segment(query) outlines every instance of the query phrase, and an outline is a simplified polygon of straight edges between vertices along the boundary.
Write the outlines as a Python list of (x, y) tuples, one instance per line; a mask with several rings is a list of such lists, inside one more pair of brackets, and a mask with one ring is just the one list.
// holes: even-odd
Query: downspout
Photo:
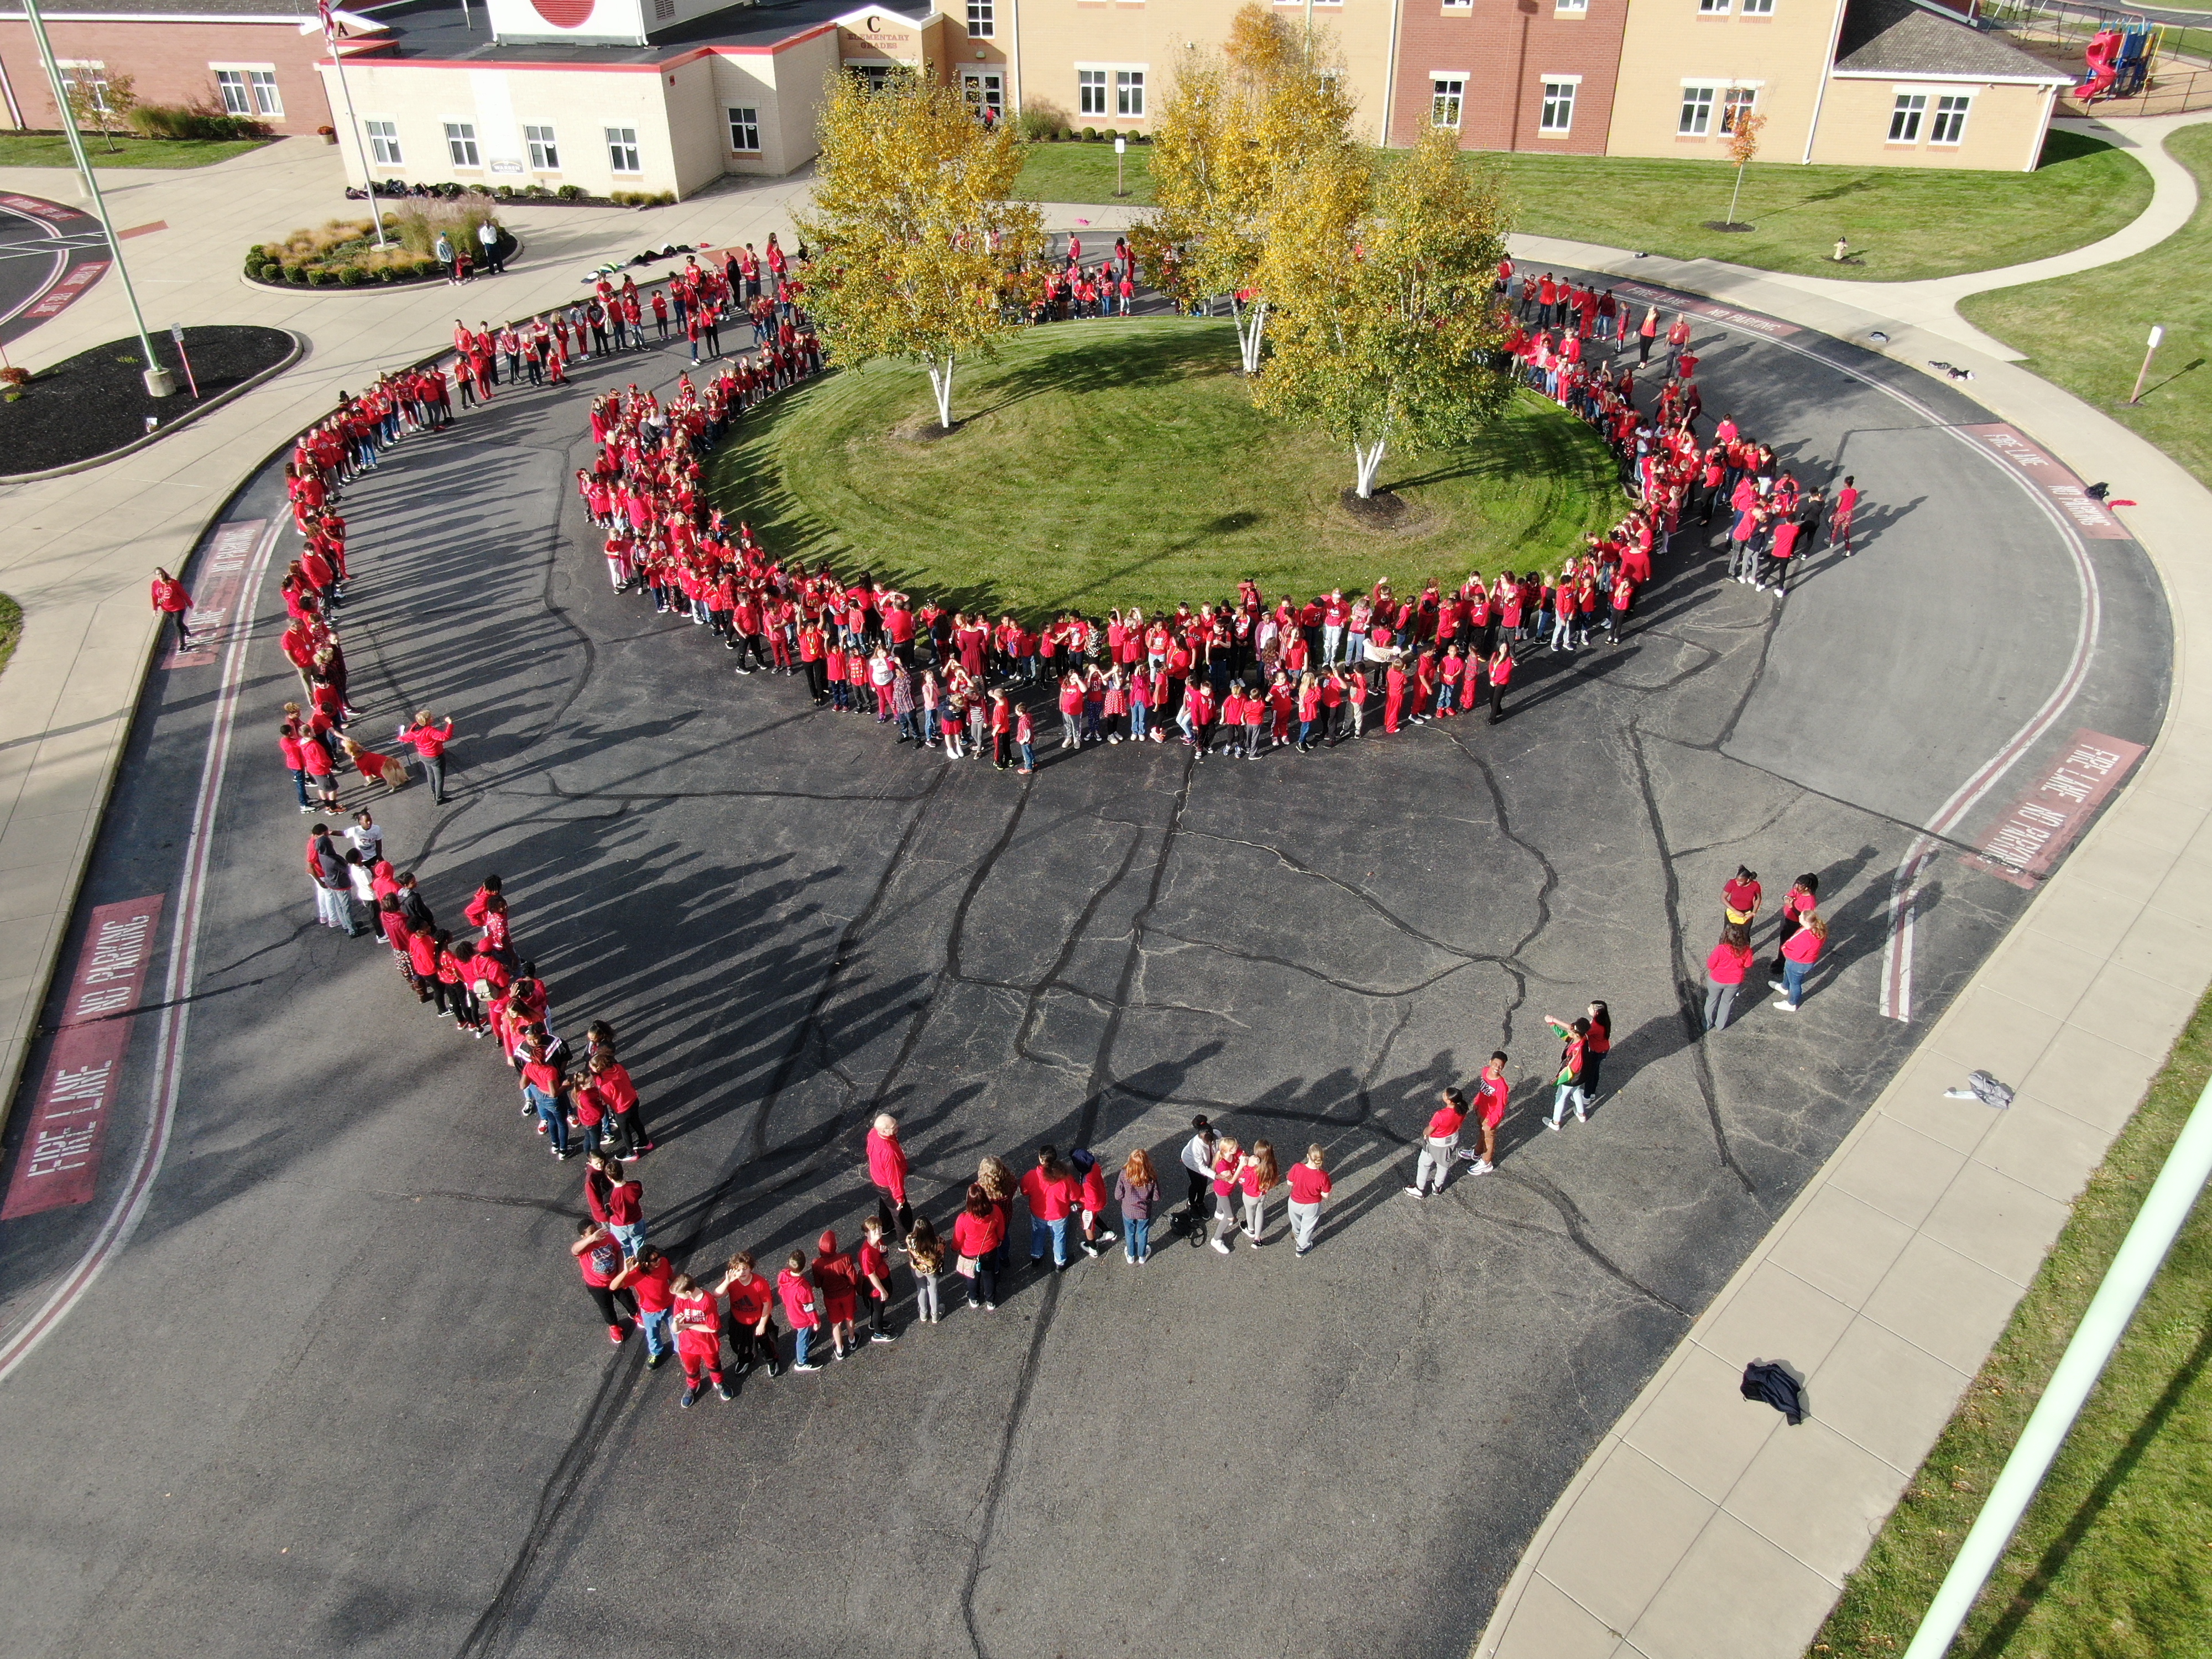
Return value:
[(1013, 76), (1013, 106), (1018, 116), (1024, 107), (1022, 88), (1022, 60), (1019, 25), (1020, 0), (1012, 0), (1010, 6), (1012, 20), (1012, 52)]
[(1393, 0), (1391, 26), (1386, 64), (1386, 74), (1379, 144), (1387, 149), (1389, 144), (1399, 45), (1401, 17), (1406, 0)]
[(2045, 87), (2040, 118), (2022, 171), (2031, 173), (2037, 169), (2047, 137), (2049, 127), (2059, 88), (2054, 85)]
[(1835, 55), (1849, 0), (1838, 0), (1826, 52), (1820, 65), (1820, 80), (1801, 163), (1808, 164), (1812, 161), (1818, 127), (1835, 60)]

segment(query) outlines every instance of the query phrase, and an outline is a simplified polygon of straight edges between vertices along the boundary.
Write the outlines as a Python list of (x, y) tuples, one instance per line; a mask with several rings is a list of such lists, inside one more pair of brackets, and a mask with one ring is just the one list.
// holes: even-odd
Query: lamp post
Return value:
[(60, 117), (63, 129), (94, 214), (100, 222), (139, 338), (147, 366), (142, 377), (148, 396), (159, 400), (175, 394), (173, 374), (159, 365), (116, 235), (69, 106), (67, 94), (37, 1), (24, 0), (26, 11)]
[(318, 0), (318, 21), (301, 26), (302, 34), (320, 27), (331, 51), (334, 71), (349, 126), (355, 138), (356, 151), (363, 163), (365, 191), (370, 208), (375, 242), (380, 249), (388, 246), (373, 175), (373, 163), (356, 118), (344, 71), (344, 58), (331, 0)]

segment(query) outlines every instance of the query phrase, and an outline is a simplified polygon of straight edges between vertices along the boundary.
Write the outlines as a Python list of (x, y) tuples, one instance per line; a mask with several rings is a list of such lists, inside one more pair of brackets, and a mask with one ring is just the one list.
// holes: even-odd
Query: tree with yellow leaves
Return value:
[(1284, 190), (1269, 218), (1260, 285), (1277, 299), (1272, 358), (1254, 393), (1261, 410), (1322, 428), (1352, 446), (1357, 495), (1370, 499), (1384, 456), (1393, 446), (1420, 451), (1471, 442), (1510, 397), (1510, 380), (1495, 365), (1506, 324), (1492, 289), (1509, 216), (1493, 175), (1463, 167), (1452, 132), (1429, 131), (1410, 153), (1377, 167), (1356, 153), (1313, 159)]
[(1349, 125), (1353, 109), (1326, 35), (1316, 41), (1303, 38), (1269, 9), (1249, 0), (1233, 19), (1227, 47), (1218, 54), (1187, 53), (1154, 124), (1151, 170), (1158, 208), (1131, 233), (1147, 281), (1184, 307), (1227, 294), (1246, 374), (1258, 374), (1271, 300), (1258, 280), (1268, 215), (1285, 183), (1312, 157), (1356, 153)]
[(819, 126), (821, 153), (811, 206), (797, 219), (813, 258), (804, 276), (805, 304), (832, 358), (854, 365), (882, 356), (920, 362), (928, 372), (940, 427), (950, 428), (954, 368), (963, 355), (989, 356), (1040, 285), (1044, 241), (1038, 208), (1007, 200), (1021, 163), (1011, 129), (982, 125), (958, 90), (905, 70), (893, 72), (878, 89), (843, 73), (832, 74)]

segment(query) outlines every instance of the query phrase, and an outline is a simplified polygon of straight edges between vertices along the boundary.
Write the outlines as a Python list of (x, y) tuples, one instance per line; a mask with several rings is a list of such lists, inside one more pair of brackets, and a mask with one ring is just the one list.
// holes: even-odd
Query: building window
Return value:
[(1443, 9), (1444, 12), (1472, 12), (1472, 0), (1442, 0)]
[(226, 114), (235, 116), (248, 116), (252, 114), (251, 96), (246, 82), (245, 71), (224, 70), (216, 71), (216, 82)]
[(460, 168), (476, 168), (481, 164), (473, 124), (448, 122), (443, 125), (452, 166)]
[(1145, 71), (1141, 70), (1115, 70), (1116, 112), (1117, 116), (1141, 118), (1145, 116)]
[(1589, 0), (1556, 0), (1555, 11), (1560, 14), (1583, 14), (1587, 13)]
[(1730, 9), (1730, 0), (1699, 0), (1698, 8), (1700, 15), (1727, 15)]
[(65, 96), (73, 94), (81, 84), (89, 88), (92, 109), (104, 112), (109, 110), (106, 94), (107, 86), (104, 63), (94, 61), (64, 62), (58, 64)]
[(1079, 87), (1079, 114), (1103, 116), (1107, 112), (1106, 71), (1100, 70), (1079, 70), (1078, 73)]
[(1722, 109), (1719, 131), (1725, 134), (1735, 131), (1741, 118), (1753, 112), (1756, 104), (1757, 88), (1731, 88), (1725, 90), (1721, 100)]
[(561, 168), (555, 129), (550, 125), (525, 125), (524, 132), (531, 168), (537, 172), (557, 172)]
[(1894, 143), (1913, 143), (1918, 141), (1923, 118), (1928, 102), (1926, 95), (1920, 94), (1898, 94), (1895, 98), (1888, 133), (1888, 142)]
[(1432, 76), (1431, 125), (1435, 127), (1457, 130), (1461, 125), (1465, 79), (1460, 76)]
[(758, 153), (761, 149), (757, 107), (729, 107), (726, 111), (729, 126), (730, 147), (732, 152), (748, 154)]
[(1743, 0), (1741, 14), (1745, 15), (1772, 15), (1774, 9), (1774, 0)]
[(617, 173), (637, 173), (641, 172), (636, 128), (611, 126), (605, 129), (611, 170)]
[(274, 70), (252, 70), (247, 74), (256, 115), (282, 117), (283, 111)]
[(1705, 137), (1709, 133), (1717, 89), (1711, 86), (1684, 88), (1678, 125), (1678, 136)]
[(1540, 121), (1540, 131), (1564, 135), (1571, 131), (1577, 88), (1574, 80), (1547, 80), (1543, 82), (1543, 100)]
[(378, 166), (398, 167), (404, 165), (404, 157), (395, 121), (370, 119), (364, 122), (373, 161)]
[(1954, 145), (1961, 143), (1972, 95), (1939, 95), (1929, 133), (1930, 144)]
[(968, 32), (970, 38), (992, 38), (994, 34), (994, 0), (968, 0), (966, 11)]

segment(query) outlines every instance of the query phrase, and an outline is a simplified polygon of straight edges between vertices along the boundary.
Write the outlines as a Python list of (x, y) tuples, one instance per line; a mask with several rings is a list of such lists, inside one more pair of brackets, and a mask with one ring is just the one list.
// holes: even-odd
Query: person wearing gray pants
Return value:
[(1429, 1121), (1417, 1161), (1415, 1182), (1406, 1190), (1418, 1199), (1442, 1191), (1452, 1164), (1466, 1111), (1465, 1102), (1457, 1089), (1448, 1088), (1442, 1091), (1440, 1106)]

